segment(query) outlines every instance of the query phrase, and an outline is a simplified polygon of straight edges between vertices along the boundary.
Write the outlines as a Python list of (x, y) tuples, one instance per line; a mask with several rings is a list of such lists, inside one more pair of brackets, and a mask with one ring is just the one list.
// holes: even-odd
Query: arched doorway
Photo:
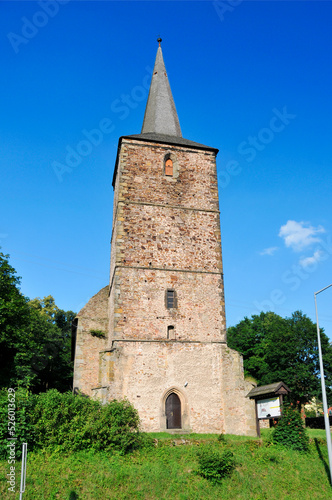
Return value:
[(181, 403), (180, 399), (177, 394), (171, 392), (167, 398), (165, 403), (166, 423), (166, 429), (181, 429)]

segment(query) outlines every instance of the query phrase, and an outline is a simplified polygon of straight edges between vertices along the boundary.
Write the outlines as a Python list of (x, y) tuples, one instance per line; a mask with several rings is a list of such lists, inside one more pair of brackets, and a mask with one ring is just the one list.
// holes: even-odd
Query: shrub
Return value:
[[(115, 450), (124, 453), (149, 444), (144, 434), (139, 433), (139, 420), (138, 413), (128, 401), (113, 401), (103, 406), (99, 401), (93, 400), (82, 395), (74, 395), (70, 392), (62, 394), (53, 389), (47, 392), (37, 395), (32, 395), (25, 391), (25, 397), (22, 391), (16, 393), (17, 407), (16, 411), (17, 443), (27, 442), (29, 450), (38, 449), (46, 449), (54, 451), (74, 451), (83, 450), (108, 451)], [(1, 456), (6, 456), (8, 418), (6, 418), (7, 404), (7, 392), (2, 391), (0, 401), (0, 414), (1, 418), (0, 435), (3, 444), (0, 450)]]
[(49, 447), (58, 449), (75, 451), (87, 449), (108, 451), (114, 449), (124, 453), (139, 447), (141, 439), (139, 431), (139, 420), (138, 413), (128, 401), (112, 401), (107, 404), (103, 405), (98, 401), (90, 399), (82, 395), (74, 395), (70, 393), (60, 394), (57, 390), (52, 390), (40, 395), (34, 410), (33, 419), (36, 431), (36, 442), (39, 447)]
[(283, 407), (281, 417), (277, 425), (272, 432), (272, 440), (274, 444), (279, 444), (303, 452), (307, 452), (309, 448), (309, 438), (300, 415), (296, 408), (295, 409), (292, 404), (284, 404)]
[(220, 482), (223, 478), (231, 473), (235, 467), (235, 461), (233, 453), (231, 451), (227, 450), (221, 453), (221, 452), (215, 449), (208, 447), (198, 450), (198, 474), (214, 483)]
[(82, 439), (89, 443), (91, 448), (99, 451), (103, 450), (108, 451), (112, 449), (116, 449), (125, 453), (139, 447), (143, 437), (139, 432), (139, 419), (137, 411), (134, 408), (127, 400), (121, 401), (114, 400), (105, 405), (101, 405), (98, 401), (98, 406), (87, 421), (82, 431)]
[[(7, 444), (15, 442), (15, 455), (17, 459), (21, 458), (22, 450), (22, 444), (25, 442), (29, 443), (34, 441), (34, 427), (31, 421), (31, 415), (34, 402), (34, 396), (29, 396), (28, 390), (20, 388), (15, 390), (14, 393), (12, 389), (8, 390), (3, 388), (0, 392), (0, 458), (8, 459), (9, 450)], [(15, 437), (16, 439), (10, 440)]]

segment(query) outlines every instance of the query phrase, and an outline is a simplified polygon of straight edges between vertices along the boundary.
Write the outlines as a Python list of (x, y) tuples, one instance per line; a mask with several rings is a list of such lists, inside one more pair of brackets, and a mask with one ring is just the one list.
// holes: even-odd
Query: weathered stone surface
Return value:
[[(109, 285), (102, 289), (94, 296), (90, 300), (77, 315), (78, 321), (75, 356), (73, 388), (81, 391), (86, 394), (91, 394), (91, 389), (98, 385), (99, 371), (99, 351), (105, 348), (107, 342), (109, 318), (108, 317), (108, 299)], [(105, 338), (99, 338), (91, 334), (91, 330), (99, 330), (105, 332)]]
[[(115, 186), (109, 297), (105, 288), (80, 312), (75, 365), (75, 383), (82, 391), (106, 401), (115, 398), (127, 397), (139, 411), (143, 429), (147, 431), (166, 431), (165, 400), (173, 391), (181, 401), (181, 431), (246, 434), (256, 435), (254, 402), (245, 397), (253, 386), (244, 381), (241, 355), (227, 347), (226, 336), (221, 244), (215, 152), (135, 140), (128, 137), (122, 140)], [(88, 334), (92, 324), (107, 325), (108, 336), (104, 341)], [(171, 309), (167, 309), (165, 295), (168, 289), (176, 291), (177, 305)], [(174, 177), (164, 175), (164, 159), (167, 154), (173, 158)]]
[[(147, 143), (126, 139), (122, 141), (121, 160), (125, 151), (127, 154), (125, 161), (121, 164), (118, 172), (120, 188), (119, 193), (119, 199), (134, 202), (151, 203), (174, 206), (180, 206), (188, 208), (219, 211), (217, 177), (215, 155), (212, 151), (202, 151), (176, 146), (161, 144)], [(171, 153), (175, 155), (178, 167), (178, 174), (176, 178), (163, 175), (164, 164), (164, 158), (167, 153)]]
[[(174, 326), (176, 339), (194, 341), (225, 341), (224, 306), (222, 279), (221, 274), (198, 273), (179, 271), (170, 271), (120, 267), (114, 282), (114, 291), (118, 286), (119, 294), (110, 296), (114, 304), (113, 310), (115, 314), (111, 318), (112, 325), (110, 330), (109, 347), (113, 339), (123, 338), (127, 339), (162, 340), (167, 339), (167, 326)], [(177, 308), (167, 310), (165, 302), (165, 292), (168, 288), (176, 290), (177, 300)]]

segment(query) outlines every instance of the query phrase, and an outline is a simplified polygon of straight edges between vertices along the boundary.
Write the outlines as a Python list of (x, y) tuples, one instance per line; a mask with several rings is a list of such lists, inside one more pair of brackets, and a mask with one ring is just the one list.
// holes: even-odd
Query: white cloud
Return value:
[(268, 255), (272, 256), (278, 249), (278, 247), (270, 247), (265, 249), (260, 252), (260, 255)]
[(322, 260), (324, 260), (323, 257), (323, 252), (320, 250), (316, 250), (312, 256), (311, 257), (307, 257), (300, 259), (299, 264), (304, 268), (308, 267), (317, 263)]
[(279, 236), (283, 238), (286, 246), (291, 248), (297, 252), (301, 251), (306, 248), (311, 246), (314, 243), (320, 242), (322, 240), (316, 236), (317, 234), (324, 233), (325, 229), (321, 225), (315, 228), (316, 227), (311, 226), (309, 222), (297, 222), (292, 220), (288, 220), (286, 224), (280, 227)]

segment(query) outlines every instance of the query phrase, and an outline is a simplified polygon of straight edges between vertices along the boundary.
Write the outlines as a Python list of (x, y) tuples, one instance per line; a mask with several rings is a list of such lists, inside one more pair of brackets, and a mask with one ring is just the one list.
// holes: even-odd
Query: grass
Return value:
[[(59, 499), (63, 500), (126, 499), (176, 499), (183, 500), (214, 499), (233, 500), (237, 499), (270, 500), (330, 499), (332, 491), (329, 483), (327, 450), (325, 440), (325, 431), (309, 430), (311, 439), (310, 453), (305, 455), (283, 448), (268, 445), (269, 430), (263, 430), (262, 440), (237, 436), (226, 436), (224, 442), (219, 442), (216, 435), (202, 435), (192, 434), (170, 436), (166, 433), (151, 434), (153, 438), (158, 440), (158, 446), (152, 449), (147, 449), (124, 456), (103, 454), (79, 453), (66, 455), (58, 454), (28, 453), (26, 492), (23, 496), (24, 500), (44, 500)], [(237, 465), (235, 472), (220, 484), (215, 486), (195, 473), (197, 466), (197, 451), (199, 447), (207, 445), (223, 449), (229, 449), (235, 454)], [(19, 494), (7, 493), (6, 475), (8, 471), (8, 463), (1, 461), (0, 466), (0, 498), (17, 499)], [(19, 491), (20, 464), (17, 464), (16, 492)]]

